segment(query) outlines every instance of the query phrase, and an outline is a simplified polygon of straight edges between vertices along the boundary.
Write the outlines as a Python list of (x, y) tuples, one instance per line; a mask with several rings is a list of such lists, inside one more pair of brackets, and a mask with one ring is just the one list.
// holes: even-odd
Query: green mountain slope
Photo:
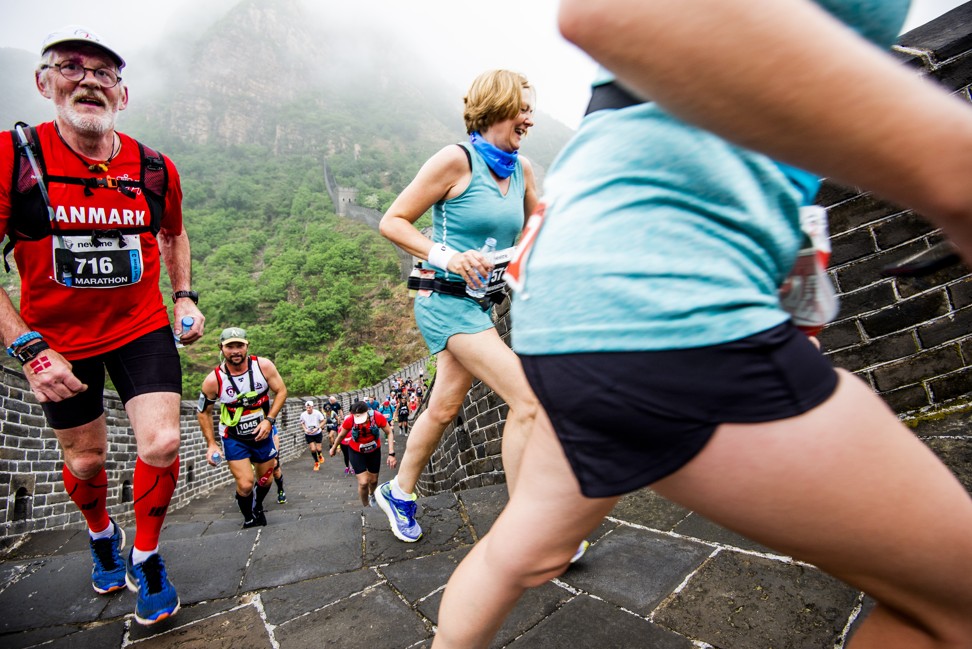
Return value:
[[(217, 336), (224, 326), (247, 327), (253, 352), (274, 359), (293, 395), (318, 394), (369, 385), (427, 353), (414, 323), (403, 282), (399, 252), (370, 226), (338, 215), (324, 185), (325, 165), (340, 186), (356, 189), (359, 205), (383, 212), (431, 153), (464, 137), (461, 116), (461, 90), (403, 64), (410, 58), (400, 47), (369, 47), (362, 34), (351, 34), (306, 11), (298, 0), (243, 0), (195, 40), (154, 55), (159, 70), (125, 70), (133, 98), (120, 120), (120, 129), (163, 151), (175, 161), (183, 182), (185, 223), (191, 239), (194, 281), (207, 322), (204, 340), (183, 350), (184, 397), (193, 398), (205, 373), (217, 363)], [(567, 128), (541, 115), (523, 150), (541, 174), (570, 133)], [(0, 70), (0, 82), (23, 76), (30, 81), (36, 58), (0, 50), (0, 60), (13, 62)], [(19, 94), (7, 109), (35, 121), (51, 118), (52, 110), (37, 116), (37, 101)], [(16, 296), (13, 275), (3, 280)]]

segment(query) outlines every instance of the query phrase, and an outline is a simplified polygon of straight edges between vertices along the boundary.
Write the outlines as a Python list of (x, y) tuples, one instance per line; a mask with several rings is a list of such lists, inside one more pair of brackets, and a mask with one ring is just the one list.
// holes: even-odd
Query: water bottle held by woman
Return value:
[[(480, 287), (474, 287), (467, 285), (466, 290), (467, 295), (476, 299), (481, 299), (485, 297), (487, 292), (487, 285), (489, 281), (489, 277), (484, 277), (477, 274), (478, 278), (484, 284)], [(480, 250), (481, 253), (491, 264), (493, 255), (496, 249), (496, 238), (489, 237), (485, 241), (484, 245)]]

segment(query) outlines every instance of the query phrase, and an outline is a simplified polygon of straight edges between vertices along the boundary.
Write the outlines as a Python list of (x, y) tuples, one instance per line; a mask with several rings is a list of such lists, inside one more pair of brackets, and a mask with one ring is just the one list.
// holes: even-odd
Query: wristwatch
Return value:
[(397, 454), (393, 451), (389, 451), (388, 454), (388, 456), (393, 457), (397, 456), (395, 455)]
[(51, 348), (46, 341), (40, 339), (23, 347), (12, 355), (23, 365), (37, 357), (41, 352)]
[(275, 426), (276, 422), (276, 418), (267, 416), (266, 418), (265, 416), (265, 420), (270, 422), (272, 426)]
[(194, 303), (198, 305), (198, 293), (194, 291), (189, 290), (189, 291), (182, 290), (173, 292), (171, 297), (174, 304), (179, 298), (187, 298), (191, 299)]

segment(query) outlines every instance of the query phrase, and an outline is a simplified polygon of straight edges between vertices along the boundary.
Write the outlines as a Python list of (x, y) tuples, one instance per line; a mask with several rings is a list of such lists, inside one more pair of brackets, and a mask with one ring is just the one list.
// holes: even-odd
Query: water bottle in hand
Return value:
[(181, 321), (182, 327), (182, 334), (178, 335), (173, 333), (174, 338), (176, 347), (181, 348), (185, 346), (180, 341), (181, 335), (186, 333), (192, 326), (194, 322), (194, 318), (190, 316), (184, 316)]
[[(467, 284), (466, 289), (467, 296), (477, 299), (481, 299), (486, 296), (487, 290), (488, 279), (477, 273), (478, 278), (484, 285), (480, 287), (473, 287)], [(486, 258), (487, 262), (492, 262), (493, 253), (495, 252), (497, 243), (495, 238), (490, 237), (485, 240), (484, 246), (480, 249), (481, 254)]]
[(222, 457), (218, 450), (211, 455), (211, 459), (213, 463), (217, 466), (219, 466), (222, 460)]

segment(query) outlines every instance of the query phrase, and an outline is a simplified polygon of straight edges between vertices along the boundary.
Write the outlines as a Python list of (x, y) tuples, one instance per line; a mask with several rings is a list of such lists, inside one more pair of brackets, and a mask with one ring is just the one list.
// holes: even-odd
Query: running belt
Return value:
[(607, 83), (594, 86), (592, 90), (591, 98), (586, 110), (585, 116), (597, 111), (607, 109), (619, 109), (643, 103), (649, 103), (644, 99), (640, 98), (619, 84), (615, 80)]

